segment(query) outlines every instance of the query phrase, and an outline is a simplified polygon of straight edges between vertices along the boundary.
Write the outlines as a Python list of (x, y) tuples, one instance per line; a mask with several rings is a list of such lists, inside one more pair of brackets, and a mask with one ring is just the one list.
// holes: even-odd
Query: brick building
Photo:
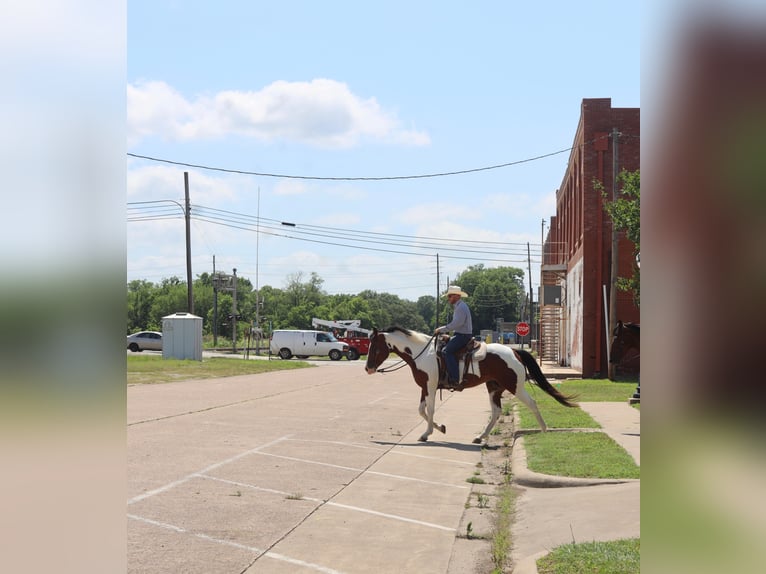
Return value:
[[(600, 181), (608, 197), (612, 197), (614, 148), (612, 132), (617, 131), (617, 171), (634, 171), (640, 168), (640, 108), (611, 108), (611, 98), (583, 99), (580, 116), (567, 169), (557, 193), (556, 215), (551, 217), (547, 236), (544, 242), (540, 300), (540, 351), (543, 359), (582, 370), (583, 377), (606, 377), (608, 368), (605, 294), (609, 297), (612, 243), (612, 227), (608, 214), (604, 211), (602, 194), (594, 187), (594, 181)], [(616, 318), (628, 322), (640, 322), (640, 314), (630, 292), (616, 291)], [(618, 244), (618, 270), (620, 276), (630, 276), (635, 265), (634, 246), (621, 232)], [(626, 371), (636, 370), (639, 362), (635, 358), (624, 365)]]

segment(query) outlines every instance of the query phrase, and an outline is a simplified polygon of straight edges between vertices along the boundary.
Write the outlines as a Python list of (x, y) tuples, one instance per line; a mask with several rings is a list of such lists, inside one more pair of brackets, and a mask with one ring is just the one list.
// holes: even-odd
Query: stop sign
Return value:
[(530, 327), (529, 323), (523, 322), (519, 322), (516, 326), (516, 334), (520, 336), (521, 337), (527, 336), (528, 335), (530, 331)]

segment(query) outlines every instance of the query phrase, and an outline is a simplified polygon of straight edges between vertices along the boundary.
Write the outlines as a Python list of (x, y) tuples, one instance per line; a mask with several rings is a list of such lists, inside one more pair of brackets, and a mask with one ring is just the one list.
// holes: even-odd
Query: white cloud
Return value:
[(477, 220), (481, 218), (482, 214), (478, 211), (471, 208), (471, 204), (456, 203), (448, 201), (441, 203), (432, 203), (415, 205), (403, 211), (398, 215), (397, 220), (403, 223), (411, 225), (416, 225), (434, 223), (454, 221)]
[[(129, 169), (127, 173), (127, 194), (130, 201), (147, 200), (162, 200), (169, 199), (179, 201), (183, 201), (185, 193), (183, 169), (175, 167), (156, 165), (151, 166)], [(189, 175), (190, 202), (200, 204), (211, 204), (214, 208), (217, 202), (223, 199), (234, 199), (236, 194), (234, 178), (227, 179), (213, 178), (198, 172), (194, 172)]]
[(278, 181), (274, 186), (273, 193), (278, 196), (288, 196), (301, 195), (307, 193), (309, 190), (308, 186), (302, 181), (291, 179), (284, 179)]
[(171, 140), (211, 139), (232, 135), (250, 137), (265, 141), (281, 141), (296, 142), (326, 148), (345, 148), (355, 146), (366, 140), (405, 145), (429, 145), (430, 139), (426, 132), (405, 129), (394, 112), (383, 109), (375, 98), (364, 99), (352, 93), (345, 83), (327, 79), (315, 79), (310, 82), (277, 81), (259, 91), (224, 91), (211, 95), (201, 95), (189, 100), (166, 83), (159, 81), (141, 81), (128, 85), (127, 101), (129, 145), (136, 145), (143, 137), (156, 136)]
[(311, 222), (316, 225), (349, 229), (349, 228), (359, 224), (361, 222), (361, 218), (358, 213), (350, 212), (343, 213), (339, 212), (337, 213), (330, 213), (321, 217), (318, 217), (315, 221)]

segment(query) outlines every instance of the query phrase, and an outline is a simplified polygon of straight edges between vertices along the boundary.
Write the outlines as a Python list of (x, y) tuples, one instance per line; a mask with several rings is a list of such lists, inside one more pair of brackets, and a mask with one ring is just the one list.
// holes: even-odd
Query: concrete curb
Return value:
[(526, 459), (526, 453), (521, 433), (514, 432), (514, 439), (511, 457), (513, 472), (512, 482), (517, 485), (536, 488), (584, 487), (611, 484), (620, 484), (634, 482), (640, 482), (640, 479), (609, 479), (583, 478), (548, 475), (531, 471), (527, 468)]
[[(535, 472), (528, 469), (526, 451), (524, 447), (523, 435), (535, 432), (516, 428), (516, 423), (519, 419), (518, 408), (514, 408), (514, 427), (511, 457), (512, 475), (512, 483), (522, 487), (543, 488), (581, 487), (631, 483), (640, 483), (640, 479), (598, 479), (569, 477), (550, 475)], [(538, 574), (537, 560), (547, 555), (550, 551), (542, 551), (523, 557), (513, 565), (512, 574)], [(554, 432), (576, 431), (583, 432), (604, 432), (604, 429), (548, 429)]]

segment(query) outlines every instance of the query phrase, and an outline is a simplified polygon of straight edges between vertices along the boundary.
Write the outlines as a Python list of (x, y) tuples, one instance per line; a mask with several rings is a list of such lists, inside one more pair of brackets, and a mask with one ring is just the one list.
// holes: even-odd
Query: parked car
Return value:
[(144, 350), (153, 350), (162, 351), (162, 333), (153, 331), (141, 331), (127, 336), (127, 349), (133, 352), (140, 352)]
[(349, 349), (348, 345), (339, 341), (330, 333), (311, 330), (274, 330), (270, 339), (270, 353), (278, 355), (282, 359), (288, 360), (293, 356), (300, 358), (305, 358), (309, 356), (327, 356), (334, 361), (340, 360), (344, 354), (347, 354)]

